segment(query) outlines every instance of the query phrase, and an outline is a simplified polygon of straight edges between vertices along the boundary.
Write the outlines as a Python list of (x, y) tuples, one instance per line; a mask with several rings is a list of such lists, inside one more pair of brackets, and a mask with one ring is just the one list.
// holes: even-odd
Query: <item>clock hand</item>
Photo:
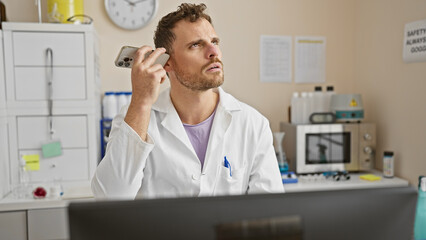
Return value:
[(138, 0), (140, 1), (132, 2), (135, 4), (146, 1), (147, 0)]
[(134, 2), (127, 0), (123, 0), (126, 2), (131, 6), (134, 7), (135, 6), (135, 2)]

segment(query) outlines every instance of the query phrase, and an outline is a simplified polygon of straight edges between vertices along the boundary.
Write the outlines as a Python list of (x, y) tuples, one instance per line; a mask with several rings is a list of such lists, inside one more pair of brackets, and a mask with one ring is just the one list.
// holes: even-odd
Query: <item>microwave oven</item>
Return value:
[(280, 122), (280, 131), (285, 132), (283, 147), (288, 159), (290, 170), (294, 171), (299, 174), (314, 173), (333, 171), (361, 171), (373, 169), (374, 165), (376, 141), (376, 128), (374, 123), (344, 123), (322, 124), (305, 124), (303, 125)]

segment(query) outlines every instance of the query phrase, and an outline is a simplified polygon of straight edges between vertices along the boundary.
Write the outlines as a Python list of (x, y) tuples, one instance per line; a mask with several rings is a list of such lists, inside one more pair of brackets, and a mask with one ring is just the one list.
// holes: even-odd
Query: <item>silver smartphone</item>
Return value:
[[(128, 68), (132, 68), (134, 59), (135, 52), (140, 48), (128, 46), (123, 46), (120, 51), (115, 61), (115, 65), (118, 67)], [(168, 54), (164, 53), (157, 58), (154, 64), (160, 64), (163, 66), (165, 65), (169, 58)], [(145, 59), (150, 55), (153, 51), (152, 51), (145, 54)]]

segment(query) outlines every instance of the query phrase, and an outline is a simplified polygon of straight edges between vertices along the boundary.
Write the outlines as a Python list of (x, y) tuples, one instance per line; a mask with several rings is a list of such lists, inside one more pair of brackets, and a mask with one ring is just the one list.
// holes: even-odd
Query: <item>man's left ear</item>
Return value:
[(170, 61), (169, 59), (163, 67), (166, 71), (166, 72), (170, 72), (172, 70), (172, 66), (170, 65)]

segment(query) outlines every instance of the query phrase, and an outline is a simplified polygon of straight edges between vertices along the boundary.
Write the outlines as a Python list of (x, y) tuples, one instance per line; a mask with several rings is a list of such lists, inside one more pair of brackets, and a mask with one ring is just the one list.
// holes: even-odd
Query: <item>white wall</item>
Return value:
[(402, 59), (402, 51), (405, 23), (426, 19), (426, 1), (412, 0), (356, 0), (356, 24), (355, 33), (356, 37), (355, 56), (355, 90), (363, 94), (366, 109), (367, 119), (377, 123), (378, 144), (377, 151), (378, 160), (377, 167), (382, 168), (383, 150), (395, 150), (395, 174), (411, 181), (410, 182), (417, 185), (417, 179), (419, 175), (426, 175), (426, 85), (426, 62), (412, 63), (404, 63)]

